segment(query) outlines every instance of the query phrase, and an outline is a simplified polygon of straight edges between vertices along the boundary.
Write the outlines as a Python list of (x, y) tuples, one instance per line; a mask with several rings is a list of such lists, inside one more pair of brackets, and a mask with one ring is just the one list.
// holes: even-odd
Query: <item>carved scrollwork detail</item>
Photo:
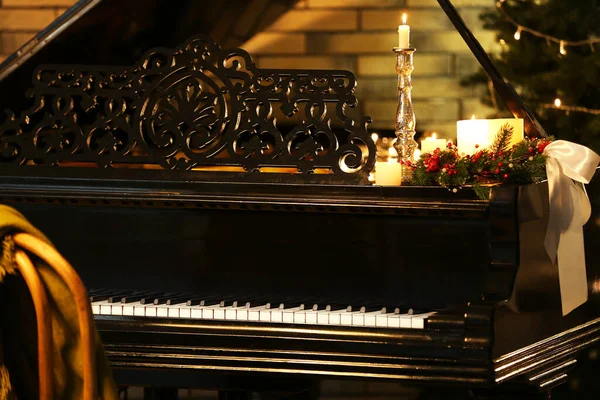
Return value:
[[(375, 162), (375, 147), (364, 123), (359, 123), (346, 112), (358, 104), (354, 94), (356, 79), (352, 73), (345, 71), (289, 70), (265, 70), (257, 68), (248, 53), (239, 49), (223, 50), (206, 35), (191, 39), (175, 50), (160, 48), (151, 50), (136, 64), (130, 67), (60, 66), (41, 66), (34, 73), (34, 87), (27, 93), (32, 99), (32, 106), (20, 114), (9, 112), (0, 128), (0, 165), (68, 165), (112, 167), (126, 164), (131, 168), (145, 168), (153, 164), (172, 170), (187, 170), (207, 166), (239, 166), (251, 173), (244, 178), (266, 180), (270, 174), (260, 172), (265, 168), (295, 169), (305, 176), (307, 183), (320, 180), (314, 173), (316, 169), (329, 170), (328, 182), (367, 183), (369, 173)], [(201, 179), (202, 171), (195, 174)]]

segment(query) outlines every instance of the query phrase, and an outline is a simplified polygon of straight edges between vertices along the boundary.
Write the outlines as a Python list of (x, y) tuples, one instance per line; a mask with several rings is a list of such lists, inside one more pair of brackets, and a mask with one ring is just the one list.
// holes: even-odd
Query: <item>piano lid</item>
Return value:
[[(282, 14), (294, 5), (297, 0), (227, 0), (211, 1), (133, 0), (80, 0), (65, 13), (16, 52), (9, 56), (0, 66), (0, 110), (9, 109), (18, 110), (22, 108), (24, 99), (22, 95), (31, 87), (31, 77), (35, 68), (42, 64), (76, 64), (114, 66), (132, 65), (149, 49), (157, 47), (175, 48), (189, 38), (201, 34), (207, 34), (223, 47), (228, 48), (238, 47), (247, 40), (273, 22)], [(20, 96), (7, 96), (8, 92)]]

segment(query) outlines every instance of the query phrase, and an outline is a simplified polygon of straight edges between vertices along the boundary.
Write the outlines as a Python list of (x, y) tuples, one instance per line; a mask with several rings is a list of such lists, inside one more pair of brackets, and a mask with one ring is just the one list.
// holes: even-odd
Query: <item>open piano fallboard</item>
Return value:
[[(436, 187), (378, 187), (367, 182), (375, 160), (375, 147), (363, 123), (345, 114), (355, 103), (355, 76), (349, 71), (260, 70), (243, 50), (222, 50), (208, 35), (220, 34), (220, 43), (236, 43), (242, 39), (219, 29), (227, 4), (202, 5), (213, 24), (176, 24), (191, 11), (168, 1), (144, 2), (144, 13), (131, 14), (142, 27), (159, 14), (171, 34), (130, 35), (126, 43), (141, 60), (117, 45), (118, 54), (87, 50), (79, 61), (73, 52), (63, 52), (73, 34), (93, 40), (99, 26), (114, 36), (129, 25), (103, 17), (135, 2), (80, 1), (65, 17), (0, 66), (2, 101), (17, 113), (0, 125), (0, 202), (13, 204), (45, 234), (75, 267), (89, 289), (91, 307), (118, 384), (127, 385), (196, 387), (208, 384), (230, 388), (257, 377), (297, 377), (314, 381), (326, 377), (394, 380), (484, 388), (502, 388), (505, 380), (548, 390), (564, 381), (580, 350), (600, 339), (598, 226), (590, 223), (585, 228), (590, 301), (563, 318), (556, 269), (547, 260), (543, 245), (547, 219), (548, 185), (492, 188), (490, 200), (481, 200), (468, 188), (455, 194)], [(545, 134), (521, 100), (501, 78), (449, 2), (439, 1), (492, 78), (514, 114), (527, 119), (528, 135)], [(266, 10), (245, 26), (263, 27), (294, 2), (268, 1)], [(318, 126), (336, 146), (319, 155), (320, 144), (294, 132), (308, 132), (308, 126)], [(187, 99), (212, 116), (197, 126), (197, 116), (166, 104)], [(598, 177), (588, 187), (595, 222), (600, 216)], [(310, 103), (330, 109), (325, 119), (314, 118)], [(33, 108), (22, 95), (28, 88), (34, 75)], [(267, 103), (280, 118), (275, 126), (272, 114), (260, 111)], [(2, 295), (20, 280), (9, 276)], [(193, 128), (211, 135), (184, 136)], [(228, 0), (231, 4), (243, 10), (243, 2)], [(247, 135), (258, 126), (262, 135)]]

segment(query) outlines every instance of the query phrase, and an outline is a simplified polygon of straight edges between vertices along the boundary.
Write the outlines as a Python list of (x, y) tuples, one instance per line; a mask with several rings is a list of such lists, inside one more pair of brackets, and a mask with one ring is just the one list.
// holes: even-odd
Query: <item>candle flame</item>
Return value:
[(557, 107), (561, 107), (562, 103), (562, 101), (558, 98), (556, 98), (554, 102), (555, 106)]
[(471, 118), (473, 120), (477, 119), (476, 118), (474, 114), (473, 114)]
[(392, 146), (391, 146), (388, 151), (388, 156), (391, 158), (396, 158), (398, 157), (398, 153), (394, 147)]
[(377, 142), (379, 139), (379, 135), (376, 133), (372, 133), (371, 136), (371, 138), (373, 142)]
[(402, 24), (405, 25), (407, 24), (407, 14), (405, 13), (403, 13), (402, 18)]
[(433, 133), (431, 138), (434, 140), (438, 139), (437, 138), (437, 133), (433, 132), (435, 133)]

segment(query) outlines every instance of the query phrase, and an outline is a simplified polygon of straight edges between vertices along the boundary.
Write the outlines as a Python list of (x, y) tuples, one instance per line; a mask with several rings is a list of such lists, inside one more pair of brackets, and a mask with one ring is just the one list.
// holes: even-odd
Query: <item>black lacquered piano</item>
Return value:
[[(597, 176), (587, 187), (594, 211), (585, 231), (589, 301), (563, 317), (556, 269), (547, 258), (543, 245), (548, 219), (548, 184), (493, 187), (488, 201), (467, 187), (456, 193), (437, 187), (381, 187), (368, 182), (377, 154), (365, 121), (354, 116), (356, 78), (348, 71), (258, 69), (239, 45), (294, 4), (293, 0), (269, 0), (259, 13), (245, 1), (197, 2), (83, 0), (0, 66), (0, 103), (7, 112), (0, 126), (0, 202), (15, 206), (45, 233), (77, 270), (89, 290), (91, 308), (118, 385), (156, 388), (147, 395), (175, 399), (175, 388), (201, 387), (221, 390), (223, 398), (246, 397), (253, 391), (298, 391), (327, 378), (394, 381), (445, 388), (465, 387), (484, 395), (544, 396), (566, 379), (582, 351), (600, 339), (600, 180)], [(439, 1), (495, 82), (513, 114), (526, 118), (529, 136), (544, 133), (515, 92), (497, 74), (448, 1)], [(87, 43), (73, 51), (75, 40)]]

